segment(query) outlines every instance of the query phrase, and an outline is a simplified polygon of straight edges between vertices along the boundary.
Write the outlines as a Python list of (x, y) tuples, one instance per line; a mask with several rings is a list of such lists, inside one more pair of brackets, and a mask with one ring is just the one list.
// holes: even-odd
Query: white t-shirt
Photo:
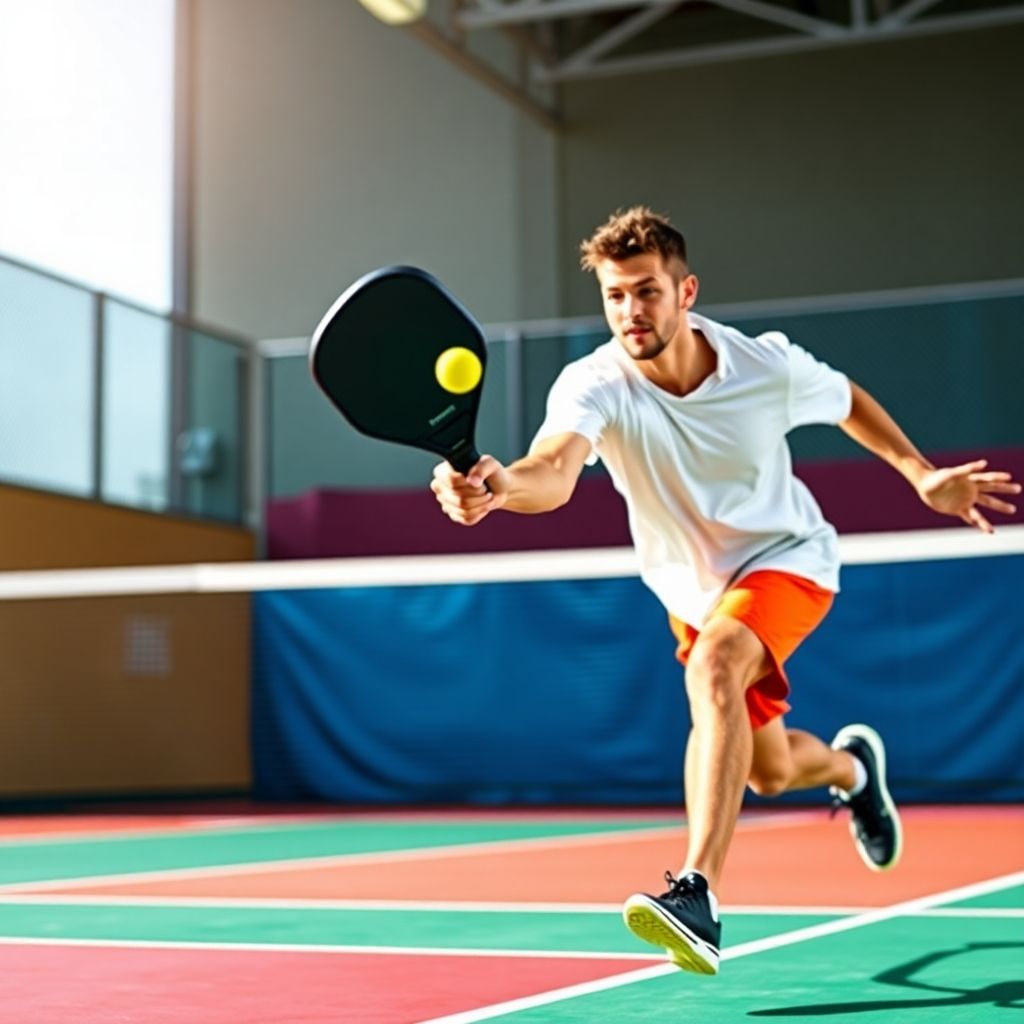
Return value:
[(851, 413), (851, 391), (848, 379), (775, 331), (750, 338), (735, 329), (690, 312), (690, 327), (701, 331), (717, 354), (717, 369), (692, 392), (679, 398), (646, 379), (615, 338), (565, 367), (549, 392), (546, 418), (533, 441), (572, 431), (592, 442), (591, 465), (599, 455), (626, 504), (642, 578), (672, 614), (697, 628), (729, 584), (756, 569), (774, 569), (802, 576), (829, 590), (839, 590), (837, 535), (805, 485), (793, 475), (786, 433), (799, 425), (817, 423), (837, 424)]

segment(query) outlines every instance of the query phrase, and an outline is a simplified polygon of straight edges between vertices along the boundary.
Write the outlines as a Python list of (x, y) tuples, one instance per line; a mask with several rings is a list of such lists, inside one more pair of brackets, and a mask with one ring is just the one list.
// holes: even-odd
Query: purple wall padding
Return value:
[(544, 515), (493, 515), (471, 529), (454, 524), (440, 510), (432, 493), (425, 487), (415, 490), (368, 491), (318, 490), (293, 498), (275, 500), (269, 504), (267, 518), (268, 557), (272, 559), (477, 552), (617, 546), (630, 543), (624, 504), (605, 477), (582, 478), (572, 501), (562, 508)]
[[(493, 515), (474, 528), (459, 527), (441, 513), (429, 489), (376, 491), (318, 490), (270, 502), (267, 511), (268, 558), (275, 559), (560, 549), (627, 545), (630, 540), (624, 505), (605, 476), (582, 478), (571, 502), (560, 510), (543, 515)], [(896, 472), (876, 459), (798, 464), (797, 473), (813, 491), (827, 517), (842, 534), (891, 530), (963, 527), (959, 520), (938, 516), (926, 508)], [(1012, 471), (1016, 480), (1024, 480), (1024, 448), (982, 452), (964, 451), (931, 456), (938, 465), (952, 465), (984, 457), (989, 459), (989, 469)], [(1019, 510), (1014, 517), (991, 513), (994, 524), (1024, 523), (1024, 502), (1018, 502)]]
[[(877, 459), (857, 459), (838, 462), (808, 463), (796, 466), (796, 471), (815, 495), (825, 515), (841, 533), (877, 532), (894, 530), (963, 527), (961, 520), (938, 515), (926, 507), (898, 473)], [(987, 469), (1011, 472), (1017, 481), (1024, 481), (1024, 448), (984, 451), (971, 450), (928, 454), (937, 466), (952, 466), (983, 458), (989, 461)], [(1010, 495), (1011, 503), (1018, 506), (1017, 514), (1011, 516), (983, 510), (994, 525), (1024, 522), (1024, 503)]]

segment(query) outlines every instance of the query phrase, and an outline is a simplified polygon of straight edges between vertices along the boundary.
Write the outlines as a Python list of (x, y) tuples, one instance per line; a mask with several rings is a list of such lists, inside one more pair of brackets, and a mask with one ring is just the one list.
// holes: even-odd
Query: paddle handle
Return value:
[[(448, 461), (456, 471), (464, 475), (478, 462), (481, 456), (473, 444), (471, 443), (464, 448), (448, 457)], [(485, 480), (484, 485), (487, 490), (491, 491)]]
[(479, 461), (480, 455), (474, 445), (471, 443), (448, 456), (447, 459), (454, 469), (458, 472), (464, 475)]

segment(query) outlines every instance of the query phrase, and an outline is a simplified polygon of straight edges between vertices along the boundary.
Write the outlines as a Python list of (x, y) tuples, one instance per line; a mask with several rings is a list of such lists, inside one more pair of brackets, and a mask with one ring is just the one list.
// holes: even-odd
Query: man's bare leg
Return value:
[(686, 757), (686, 798), (689, 840), (684, 870), (700, 871), (714, 890), (718, 882), (751, 771), (754, 741), (745, 701), (745, 688), (771, 668), (771, 659), (759, 638), (740, 621), (722, 616), (711, 620), (699, 635), (687, 663), (686, 682), (693, 725)]
[(779, 717), (754, 733), (750, 785), (753, 790), (763, 796), (774, 796), (786, 791), (828, 785), (839, 806), (846, 805), (851, 811), (850, 830), (858, 853), (869, 868), (876, 871), (888, 870), (898, 864), (902, 848), (902, 830), (897, 809), (889, 793), (886, 780), (885, 747), (880, 736), (867, 725), (848, 725), (841, 730), (834, 741), (836, 749), (810, 734), (799, 730), (787, 730)]
[(847, 752), (834, 750), (822, 740), (810, 733), (785, 727), (783, 720), (780, 716), (754, 731), (750, 786), (758, 795), (775, 796), (787, 791), (823, 786), (833, 786), (848, 791), (854, 786), (855, 774), (853, 757)]
[(665, 948), (677, 967), (700, 974), (717, 974), (720, 957), (720, 925), (714, 889), (725, 860), (752, 765), (753, 738), (745, 701), (745, 689), (771, 666), (770, 656), (754, 633), (737, 620), (721, 617), (707, 623), (694, 645), (687, 664), (686, 680), (693, 726), (687, 749), (685, 770), (689, 841), (686, 861), (678, 880), (669, 875), (670, 890), (658, 898), (641, 892), (626, 899), (623, 913), (629, 930), (648, 943)]

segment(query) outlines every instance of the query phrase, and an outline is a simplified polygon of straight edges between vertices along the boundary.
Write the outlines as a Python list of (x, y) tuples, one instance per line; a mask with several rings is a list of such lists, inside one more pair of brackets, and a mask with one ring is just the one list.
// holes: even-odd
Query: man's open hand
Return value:
[(958, 466), (930, 470), (921, 477), (917, 484), (917, 491), (923, 502), (935, 511), (958, 517), (987, 533), (993, 533), (993, 526), (979, 508), (989, 509), (1006, 514), (1014, 514), (1016, 505), (994, 496), (1000, 494), (1020, 494), (1021, 483), (1014, 482), (1010, 473), (1001, 471), (987, 471), (988, 460), (979, 460)]

